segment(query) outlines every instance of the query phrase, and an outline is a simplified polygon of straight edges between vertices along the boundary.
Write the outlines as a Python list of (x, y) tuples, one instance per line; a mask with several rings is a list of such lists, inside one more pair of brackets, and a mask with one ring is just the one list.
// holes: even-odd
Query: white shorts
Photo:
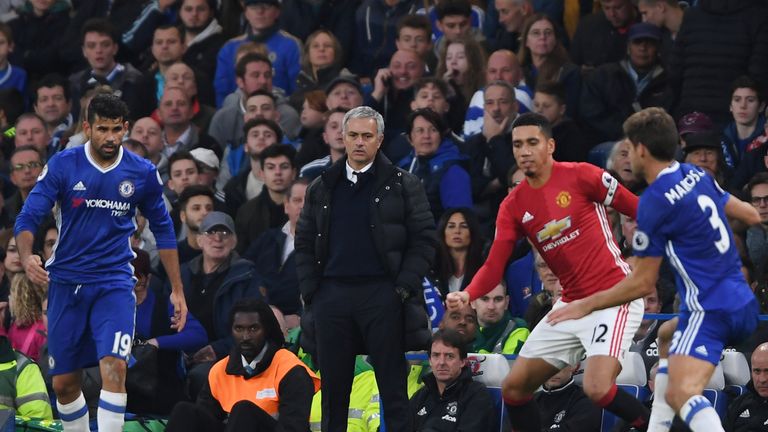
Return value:
[[(596, 311), (580, 319), (564, 321), (553, 325), (549, 324), (545, 318), (541, 320), (524, 343), (519, 355), (528, 358), (541, 358), (560, 370), (567, 365), (575, 365), (583, 359), (586, 351), (586, 357), (605, 355), (614, 357), (622, 361), (632, 342), (633, 337), (640, 325), (644, 312), (644, 303), (642, 298), (623, 305)], [(559, 299), (553, 307), (553, 311), (568, 304)]]

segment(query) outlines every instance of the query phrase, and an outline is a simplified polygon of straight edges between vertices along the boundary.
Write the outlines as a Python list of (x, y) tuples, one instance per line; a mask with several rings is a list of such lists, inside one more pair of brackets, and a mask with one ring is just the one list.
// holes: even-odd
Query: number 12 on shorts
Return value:
[(130, 353), (132, 346), (132, 336), (128, 334), (124, 334), (119, 331), (115, 333), (114, 341), (112, 349), (112, 354), (122, 357), (126, 357)]
[(592, 343), (606, 343), (606, 335), (609, 327), (605, 324), (599, 324), (593, 328)]

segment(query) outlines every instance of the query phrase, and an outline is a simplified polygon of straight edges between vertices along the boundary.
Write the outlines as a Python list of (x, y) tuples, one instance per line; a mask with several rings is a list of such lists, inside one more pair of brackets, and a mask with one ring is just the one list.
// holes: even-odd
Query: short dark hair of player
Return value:
[(470, 17), (472, 12), (471, 5), (468, 0), (441, 0), (435, 7), (437, 19), (441, 21), (447, 16), (459, 16)]
[(272, 63), (268, 57), (262, 54), (253, 52), (245, 55), (236, 63), (235, 72), (236, 77), (243, 79), (245, 75), (246, 71), (247, 65), (254, 62), (259, 62), (267, 64), (272, 69)]
[(552, 126), (548, 120), (543, 116), (539, 114), (531, 112), (527, 112), (518, 116), (512, 124), (512, 129), (524, 126), (536, 126), (547, 139), (551, 139), (553, 137)]
[(234, 323), (235, 315), (239, 313), (258, 313), (261, 325), (264, 331), (266, 341), (276, 348), (281, 347), (286, 343), (276, 317), (269, 305), (262, 300), (251, 298), (244, 298), (236, 302), (230, 311), (229, 321), (231, 327)]
[(92, 99), (87, 110), (87, 120), (91, 125), (95, 122), (96, 118), (125, 121), (128, 120), (129, 111), (127, 105), (117, 96), (113, 94), (97, 94)]
[(248, 134), (251, 129), (257, 126), (265, 125), (274, 131), (277, 137), (277, 143), (282, 142), (283, 138), (283, 134), (281, 129), (279, 125), (275, 122), (271, 120), (260, 118), (252, 119), (246, 122), (243, 128), (246, 139)]
[(85, 22), (81, 30), (81, 45), (84, 44), (86, 34), (93, 33), (101, 34), (110, 37), (114, 44), (118, 44), (120, 37), (116, 28), (108, 19), (102, 18), (91, 18)]
[(751, 201), (752, 197), (752, 191), (755, 186), (764, 184), (768, 185), (768, 172), (761, 172), (756, 174), (751, 178), (747, 184), (744, 189), (747, 201)]
[(206, 196), (210, 198), (213, 204), (215, 200), (214, 192), (210, 187), (203, 185), (190, 185), (185, 188), (181, 193), (178, 200), (179, 206), (180, 211), (186, 211), (186, 206), (189, 201), (194, 197), (201, 196)]
[(429, 350), (430, 357), (432, 352), (431, 350), (434, 343), (441, 342), (446, 346), (458, 349), (459, 353), (459, 358), (463, 360), (467, 358), (468, 351), (466, 342), (465, 341), (465, 337), (455, 330), (451, 329), (441, 329), (436, 332), (433, 335)]
[(416, 118), (420, 117), (431, 123), (440, 134), (441, 141), (446, 136), (448, 128), (441, 115), (438, 114), (430, 108), (421, 108), (416, 110), (415, 110), (409, 114), (407, 120), (406, 133), (410, 136), (413, 129)]
[(48, 88), (61, 87), (66, 101), (69, 102), (71, 98), (69, 83), (65, 78), (60, 75), (55, 73), (45, 75), (36, 85), (32, 94), (33, 101), (33, 105), (36, 105), (38, 101), (38, 91), (43, 88)]
[(427, 38), (431, 38), (432, 32), (432, 27), (429, 18), (425, 15), (405, 15), (398, 21), (397, 25), (396, 34), (399, 40), (401, 30), (404, 28), (411, 28), (418, 29), (424, 31)]
[(0, 22), (0, 34), (2, 34), (6, 39), (9, 45), (14, 43), (13, 42), (13, 32), (10, 26), (4, 22)]
[(171, 155), (168, 160), (168, 168), (169, 174), (173, 169), (173, 165), (177, 162), (183, 160), (189, 160), (193, 162), (196, 169), (199, 174), (200, 170), (200, 166), (199, 163), (192, 155), (189, 151), (183, 150), (178, 150)]
[(27, 151), (31, 151), (35, 152), (38, 156), (41, 162), (45, 162), (44, 157), (36, 146), (32, 145), (23, 145), (14, 148), (9, 159), (10, 160), (14, 155)]
[(285, 197), (286, 200), (290, 200), (292, 196), (292, 190), (294, 186), (299, 185), (303, 185), (308, 186), (309, 184), (309, 180), (305, 178), (301, 177), (297, 178), (297, 180), (296, 178), (286, 190)]
[(623, 124), (623, 130), (633, 148), (642, 143), (654, 158), (660, 161), (672, 161), (675, 157), (679, 141), (679, 137), (676, 125), (674, 119), (662, 108), (653, 107), (644, 109), (630, 116)]
[(545, 94), (555, 98), (560, 105), (566, 105), (566, 93), (565, 89), (563, 85), (557, 82), (545, 82), (537, 85), (534, 92)]
[(277, 105), (277, 98), (270, 92), (266, 90), (262, 89), (257, 89), (249, 94), (246, 100), (251, 98), (255, 96), (263, 96), (267, 97), (271, 99), (275, 108)]
[(278, 144), (271, 145), (267, 147), (260, 153), (259, 158), (260, 165), (263, 171), (266, 160), (283, 156), (287, 158), (290, 163), (292, 168), (295, 168), (296, 149), (291, 145), (276, 143)]
[(737, 89), (746, 88), (753, 90), (756, 94), (758, 98), (759, 103), (763, 103), (765, 99), (763, 94), (762, 89), (759, 83), (748, 75), (742, 75), (735, 79), (731, 87), (731, 94), (733, 94)]
[(413, 93), (416, 94), (422, 89), (430, 85), (434, 86), (436, 88), (442, 93), (444, 98), (448, 99), (451, 94), (448, 86), (446, 82), (440, 78), (434, 77), (424, 77), (417, 80), (414, 84), (414, 89)]

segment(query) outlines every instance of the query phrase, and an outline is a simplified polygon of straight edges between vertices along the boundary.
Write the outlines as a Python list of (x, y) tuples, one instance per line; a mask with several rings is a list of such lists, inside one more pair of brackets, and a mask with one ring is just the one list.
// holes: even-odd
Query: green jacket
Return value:
[(507, 310), (502, 318), (498, 323), (485, 327), (481, 327), (477, 333), (474, 345), (474, 352), (483, 353), (508, 354), (518, 354), (524, 342), (528, 337), (530, 332), (526, 326), (525, 321), (519, 318), (513, 318)]
[(40, 369), (36, 363), (22, 354), (12, 349), (7, 337), (0, 337), (0, 409), (14, 409), (17, 415), (26, 417), (49, 420), (53, 419), (52, 410), (43, 378)]

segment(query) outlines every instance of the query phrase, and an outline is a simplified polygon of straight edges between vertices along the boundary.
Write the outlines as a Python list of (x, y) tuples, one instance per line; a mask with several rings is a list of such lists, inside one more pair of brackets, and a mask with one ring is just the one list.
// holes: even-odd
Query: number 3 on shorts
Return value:
[(123, 334), (121, 331), (116, 332), (112, 349), (112, 353), (121, 357), (125, 357), (129, 354), (131, 350), (132, 340), (131, 335), (127, 334)]
[(599, 324), (593, 328), (592, 343), (606, 343), (606, 335), (609, 327), (605, 324)]

